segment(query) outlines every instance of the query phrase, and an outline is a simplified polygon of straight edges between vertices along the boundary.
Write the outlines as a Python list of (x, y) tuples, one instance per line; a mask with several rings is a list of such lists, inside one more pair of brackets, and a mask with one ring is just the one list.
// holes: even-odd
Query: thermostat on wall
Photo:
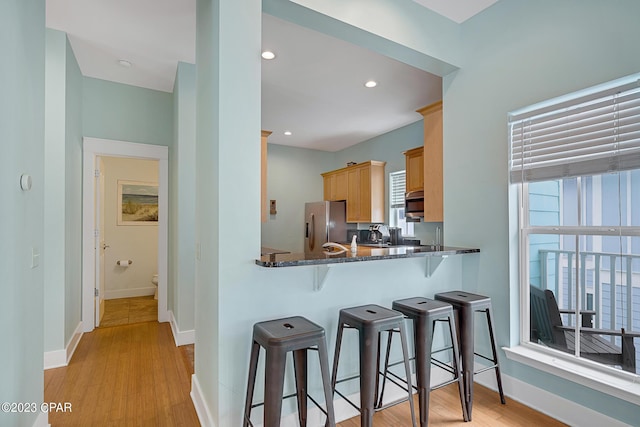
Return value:
[(22, 174), (20, 178), (20, 186), (23, 191), (27, 191), (31, 189), (32, 185), (32, 179), (30, 175), (26, 174)]

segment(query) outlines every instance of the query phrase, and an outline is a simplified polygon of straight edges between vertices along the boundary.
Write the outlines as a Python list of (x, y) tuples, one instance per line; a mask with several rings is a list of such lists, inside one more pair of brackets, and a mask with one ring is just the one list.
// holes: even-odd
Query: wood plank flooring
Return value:
[(158, 317), (157, 304), (157, 300), (155, 300), (153, 295), (146, 296), (105, 300), (105, 311), (100, 323), (100, 327), (107, 327), (142, 322), (157, 321)]
[[(538, 412), (526, 406), (507, 397), (507, 403), (502, 405), (497, 393), (475, 382), (474, 387), (474, 398), (472, 416), (472, 421), (468, 422), (463, 421), (457, 385), (453, 384), (430, 392), (429, 426), (456, 426), (465, 427), (480, 426), (497, 427), (538, 426), (553, 427), (566, 425), (554, 419)], [(405, 402), (374, 414), (374, 427), (407, 427), (411, 426), (409, 403)], [(355, 417), (338, 424), (338, 427), (360, 427), (360, 417)], [(414, 403), (416, 410), (416, 417), (418, 417), (418, 400), (415, 394)]]
[[(84, 335), (68, 367), (45, 370), (45, 402), (72, 403), (72, 413), (49, 413), (49, 421), (53, 427), (64, 426), (127, 426), (200, 426), (189, 394), (191, 376), (193, 372), (193, 346), (175, 347), (169, 323), (146, 322), (98, 329)], [(429, 420), (429, 426), (480, 426), (503, 427), (542, 425), (552, 427), (565, 425), (508, 398), (506, 405), (501, 405), (497, 393), (476, 384), (474, 390), (473, 420), (468, 423), (463, 422), (456, 384), (432, 391)], [(408, 401), (374, 414), (374, 427), (411, 427)], [(360, 427), (359, 416), (339, 423), (338, 427)]]
[(192, 370), (182, 350), (175, 346), (169, 324), (155, 321), (107, 328), (99, 328), (83, 336), (68, 367), (45, 370), (45, 402), (71, 402), (72, 413), (49, 413), (49, 422), (53, 427), (62, 426), (200, 426), (189, 394)]

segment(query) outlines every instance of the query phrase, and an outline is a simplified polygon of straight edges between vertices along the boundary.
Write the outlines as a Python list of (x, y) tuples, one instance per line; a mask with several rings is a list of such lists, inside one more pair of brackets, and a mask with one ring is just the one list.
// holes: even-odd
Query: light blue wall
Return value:
[(65, 350), (81, 320), (81, 205), (82, 135), (82, 75), (65, 33), (56, 30), (46, 29), (45, 134), (45, 216), (45, 251), (48, 255), (43, 262), (45, 273), (44, 313), (45, 317), (45, 352)]
[[(462, 25), (462, 44), (464, 51), (461, 69), (444, 78), (444, 106), (445, 241), (462, 246), (479, 246), (482, 251), (474, 280), (465, 284), (465, 288), (491, 296), (495, 307), (498, 345), (503, 346), (518, 343), (517, 310), (519, 299), (517, 272), (509, 267), (509, 262), (517, 266), (516, 245), (509, 253), (509, 244), (517, 244), (516, 230), (509, 226), (509, 218), (515, 216), (509, 209), (507, 114), (512, 110), (636, 72), (640, 69), (640, 57), (636, 41), (640, 36), (640, 28), (634, 23), (640, 14), (640, 2), (629, 0), (611, 3), (594, 0), (537, 1), (503, 0)], [(510, 361), (501, 353), (505, 373), (526, 382), (630, 424), (637, 423), (638, 407), (629, 403)], [(513, 307), (509, 313), (504, 307)]]
[(46, 34), (45, 88), (46, 92), (45, 101), (44, 188), (44, 233), (44, 253), (47, 254), (42, 263), (45, 274), (44, 300), (45, 330), (45, 351), (62, 350), (65, 345), (64, 337), (65, 297), (65, 153), (66, 102), (66, 35), (61, 32), (47, 29)]
[(173, 105), (172, 94), (164, 92), (131, 86), (88, 77), (83, 77), (82, 115), (84, 136), (157, 145), (171, 146), (173, 137)]
[[(385, 196), (385, 222), (388, 223), (389, 201), (388, 193), (389, 185), (389, 173), (406, 169), (404, 151), (421, 146), (424, 142), (424, 124), (421, 116), (416, 112), (418, 121), (340, 151), (336, 153), (336, 163), (333, 169), (343, 167), (350, 161), (361, 162), (369, 160), (386, 161), (385, 170), (385, 188), (387, 192)], [(443, 223), (428, 223), (420, 222), (414, 224), (414, 235), (424, 244), (430, 244), (435, 242), (436, 227), (443, 227)], [(367, 225), (359, 224), (360, 228)]]
[[(3, 54), (3, 64), (0, 68), (0, 143), (2, 151), (0, 158), (0, 242), (0, 296), (0, 323), (3, 329), (0, 350), (0, 402), (43, 402), (43, 359), (44, 321), (43, 288), (44, 234), (44, 166), (45, 28), (45, 1), (0, 1), (0, 50)], [(39, 413), (0, 413), (0, 426), (33, 426)], [(19, 185), (21, 174), (31, 174), (33, 181), (32, 190), (22, 191)], [(32, 248), (40, 254), (40, 265), (31, 269)], [(46, 415), (42, 415), (39, 422), (46, 421)]]
[(277, 203), (277, 215), (267, 215), (267, 221), (261, 226), (262, 246), (285, 250), (296, 253), (304, 252), (303, 246), (304, 242), (304, 216), (305, 202), (310, 202), (323, 200), (323, 181), (321, 173), (334, 169), (335, 153), (273, 144), (268, 144), (267, 191), (267, 200), (275, 199)]
[(81, 266), (79, 261), (82, 257), (82, 157), (82, 75), (68, 39), (65, 36), (66, 58), (66, 100), (65, 104), (66, 112), (65, 159), (65, 292), (65, 346), (68, 345), (81, 319)]
[[(255, 54), (260, 47), (260, 19), (261, 5), (259, 0), (217, 1), (199, 0), (197, 12), (197, 228), (200, 258), (196, 263), (196, 330), (194, 387), (210, 411), (214, 425), (240, 425), (253, 323), (266, 319), (301, 314), (326, 328), (329, 348), (334, 346), (338, 310), (346, 306), (367, 303), (390, 305), (393, 299), (419, 294), (431, 295), (448, 287), (460, 287), (465, 263), (476, 264), (475, 255), (448, 258), (441, 263), (433, 276), (425, 278), (425, 259), (412, 259), (336, 266), (331, 271), (321, 291), (313, 291), (314, 268), (264, 269), (253, 264), (259, 253), (260, 239), (259, 204), (260, 173), (259, 144), (256, 136), (260, 130), (260, 58)], [(340, 373), (354, 373), (358, 365), (354, 341), (350, 338), (345, 344), (345, 358)], [(312, 392), (320, 395), (317, 383), (309, 385)], [(401, 290), (395, 285), (400, 274), (403, 282)], [(286, 412), (295, 411), (294, 404), (287, 403)], [(260, 400), (261, 390), (256, 390), (256, 400)], [(288, 375), (287, 384), (291, 384), (292, 376)], [(243, 168), (236, 167), (240, 158)], [(278, 2), (283, 7), (290, 2)], [(318, 368), (311, 362), (310, 369)]]
[[(198, 12), (197, 233), (202, 255), (197, 263), (196, 308), (196, 365), (194, 383), (217, 426), (240, 424), (253, 322), (300, 313), (324, 326), (332, 349), (338, 308), (367, 302), (387, 305), (395, 298), (420, 294), (428, 296), (443, 289), (467, 288), (489, 295), (495, 299), (499, 345), (514, 343), (511, 331), (518, 329), (517, 317), (509, 307), (518, 307), (518, 294), (509, 287), (509, 243), (514, 241), (509, 224), (506, 114), (513, 109), (637, 70), (638, 55), (632, 55), (637, 29), (628, 36), (618, 32), (624, 25), (631, 26), (640, 6), (630, 1), (622, 2), (626, 10), (616, 12), (602, 2), (572, 0), (567, 2), (503, 0), (461, 26), (460, 45), (453, 44), (452, 57), (459, 58), (462, 69), (446, 77), (443, 91), (445, 110), (445, 241), (462, 246), (481, 247), (482, 254), (445, 258), (431, 278), (425, 278), (424, 260), (414, 259), (334, 266), (321, 291), (313, 291), (314, 268), (263, 269), (252, 264), (259, 248), (259, 158), (255, 135), (259, 130), (259, 59), (255, 54), (260, 46), (260, 1), (198, 0)], [(314, 5), (332, 18), (325, 19), (289, 1), (267, 0), (265, 11), (300, 24), (310, 20), (329, 33), (348, 32), (356, 25), (373, 29), (389, 22), (388, 15), (366, 14), (364, 4), (356, 9), (334, 1)], [(507, 374), (631, 423), (633, 405), (512, 362), (500, 354)], [(434, 28), (390, 25), (385, 30), (390, 40), (402, 40), (405, 45), (420, 46), (419, 40), (435, 38)], [(399, 13), (412, 10), (409, 1), (391, 4), (384, 0), (371, 0), (365, 4), (369, 8), (386, 7)], [(343, 372), (352, 374), (357, 367), (355, 352), (349, 351)], [(241, 174), (229, 167), (240, 158), (246, 161)], [(231, 229), (227, 226), (232, 216), (244, 226)], [(232, 192), (220, 177), (230, 178), (234, 185)], [(388, 285), (396, 282), (401, 271), (403, 288)], [(361, 17), (346, 24), (334, 18)], [(361, 32), (363, 45), (374, 41)], [(601, 24), (595, 22), (605, 17), (604, 38)], [(294, 411), (291, 404), (284, 411)]]
[(460, 28), (454, 22), (411, 1), (383, 0), (350, 0), (347, 4), (342, 0), (328, 0), (320, 2), (315, 0), (294, 0), (285, 3), (281, 0), (263, 0), (263, 8), (265, 12), (281, 18), (353, 43), (427, 71), (442, 77), (458, 68), (462, 60), (460, 54)]
[(174, 138), (169, 153), (169, 269), (168, 292), (168, 309), (172, 311), (175, 317), (177, 326), (180, 331), (194, 330), (195, 282), (195, 207), (196, 170), (194, 166), (196, 162), (195, 142), (196, 120), (195, 65), (180, 62), (178, 65), (173, 94), (173, 128)]
[[(303, 252), (302, 232), (303, 228), (304, 202), (323, 200), (323, 181), (320, 173), (345, 167), (348, 162), (353, 161), (358, 163), (370, 160), (385, 161), (385, 189), (389, 190), (389, 173), (406, 169), (404, 151), (423, 145), (423, 120), (417, 116), (418, 121), (347, 148), (336, 152), (326, 152), (269, 144), (268, 157), (268, 199), (277, 199), (278, 214), (269, 216), (267, 222), (262, 225), (262, 245), (294, 252)], [(415, 236), (424, 244), (430, 244), (435, 241), (436, 227), (442, 227), (443, 223), (427, 223), (414, 223)], [(388, 223), (389, 199), (385, 193), (385, 222)], [(369, 224), (357, 224), (359, 228), (367, 228)]]

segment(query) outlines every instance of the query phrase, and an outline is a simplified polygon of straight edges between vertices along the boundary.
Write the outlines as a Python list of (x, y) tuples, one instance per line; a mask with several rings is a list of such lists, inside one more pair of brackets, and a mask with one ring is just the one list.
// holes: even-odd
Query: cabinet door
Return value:
[(442, 145), (443, 137), (442, 103), (439, 102), (422, 110), (424, 118), (424, 195), (425, 204), (424, 222), (443, 222), (443, 149)]
[(335, 175), (331, 174), (333, 175), (327, 175), (323, 176), (324, 190), (324, 200), (327, 201), (333, 201), (335, 200), (334, 196), (334, 192), (332, 190), (334, 186), (335, 179)]
[(347, 222), (359, 222), (361, 217), (360, 211), (361, 209), (360, 186), (361, 186), (360, 179), (360, 168), (355, 167), (347, 172), (348, 184), (347, 209)]
[(335, 181), (335, 191), (333, 194), (335, 198), (334, 200), (348, 200), (348, 175), (347, 171), (343, 171), (335, 174), (334, 176), (335, 178), (334, 183)]
[(267, 155), (267, 138), (273, 132), (261, 130), (261, 135), (261, 222), (267, 222)]
[(424, 189), (424, 171), (423, 148), (416, 149), (406, 152), (406, 192), (422, 190)]

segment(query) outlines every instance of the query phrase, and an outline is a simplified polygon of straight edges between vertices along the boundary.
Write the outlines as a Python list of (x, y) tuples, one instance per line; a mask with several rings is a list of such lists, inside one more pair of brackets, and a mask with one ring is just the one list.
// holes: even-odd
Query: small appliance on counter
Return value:
[(369, 230), (368, 234), (367, 243), (387, 244), (390, 239), (389, 230), (387, 226), (382, 224), (374, 224), (369, 226)]
[(390, 245), (395, 246), (403, 244), (402, 229), (403, 228), (397, 227), (390, 227), (389, 229), (390, 241)]
[(305, 208), (304, 253), (322, 254), (324, 251), (323, 244), (330, 242), (345, 242), (347, 238), (346, 207), (346, 202), (342, 201), (323, 201), (319, 202), (306, 203)]

